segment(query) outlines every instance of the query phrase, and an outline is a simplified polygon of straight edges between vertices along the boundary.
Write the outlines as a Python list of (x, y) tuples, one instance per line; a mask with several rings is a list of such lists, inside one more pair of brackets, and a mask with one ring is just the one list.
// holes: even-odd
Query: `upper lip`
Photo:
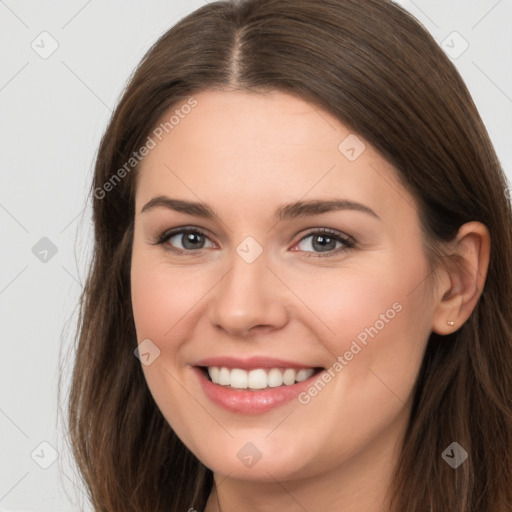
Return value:
[(249, 370), (260, 368), (293, 368), (297, 369), (310, 368), (319, 368), (319, 366), (310, 364), (273, 358), (272, 357), (256, 356), (242, 359), (230, 356), (217, 356), (213, 357), (210, 357), (199, 360), (192, 364), (192, 366), (209, 367), (224, 367), (232, 369), (235, 368)]

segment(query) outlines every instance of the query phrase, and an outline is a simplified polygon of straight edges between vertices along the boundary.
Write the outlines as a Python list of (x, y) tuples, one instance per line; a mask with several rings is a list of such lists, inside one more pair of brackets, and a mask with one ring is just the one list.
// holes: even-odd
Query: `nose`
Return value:
[(280, 280), (275, 276), (275, 270), (269, 270), (264, 252), (255, 261), (248, 263), (235, 252), (233, 256), (231, 268), (224, 277), (212, 291), (213, 296), (209, 306), (209, 319), (215, 327), (237, 337), (246, 337), (257, 332), (270, 332), (284, 326), (288, 320), (286, 288)]

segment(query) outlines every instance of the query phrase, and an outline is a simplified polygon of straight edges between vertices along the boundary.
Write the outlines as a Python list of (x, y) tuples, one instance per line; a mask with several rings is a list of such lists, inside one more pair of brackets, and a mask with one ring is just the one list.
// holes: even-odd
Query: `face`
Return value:
[(412, 196), (399, 184), (395, 170), (366, 142), (325, 111), (289, 94), (207, 91), (193, 96), (198, 103), (169, 130), (143, 160), (138, 176), (131, 274), (133, 310), (145, 377), (155, 401), (178, 436), (201, 461), (216, 473), (257, 480), (304, 478), (334, 470), (358, 459), (388, 455), (406, 426), (413, 387), (431, 329), (434, 306), (428, 291), (428, 266), (417, 210)]

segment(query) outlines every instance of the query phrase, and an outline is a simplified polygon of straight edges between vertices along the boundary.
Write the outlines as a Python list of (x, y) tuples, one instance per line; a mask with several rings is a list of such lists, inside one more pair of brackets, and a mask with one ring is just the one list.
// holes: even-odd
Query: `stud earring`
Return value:
[(450, 326), (454, 326), (455, 322), (453, 321), (447, 321), (447, 324)]

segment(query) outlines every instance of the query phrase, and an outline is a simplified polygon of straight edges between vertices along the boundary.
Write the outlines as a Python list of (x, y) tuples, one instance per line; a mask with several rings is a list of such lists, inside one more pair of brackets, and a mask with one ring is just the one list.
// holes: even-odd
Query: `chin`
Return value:
[[(241, 440), (248, 437), (238, 436), (223, 444), (217, 444), (215, 450), (210, 447), (201, 446), (195, 453), (201, 462), (216, 474), (223, 475), (242, 480), (265, 482), (286, 481), (312, 477), (316, 474), (328, 470), (328, 461), (325, 461), (326, 468), (321, 460), (321, 454), (316, 457), (307, 456), (309, 449), (302, 444), (294, 442), (293, 436), (278, 436), (274, 442), (264, 439), (268, 434), (268, 429), (261, 436), (253, 435), (253, 441)], [(300, 445), (303, 449), (297, 449)]]

